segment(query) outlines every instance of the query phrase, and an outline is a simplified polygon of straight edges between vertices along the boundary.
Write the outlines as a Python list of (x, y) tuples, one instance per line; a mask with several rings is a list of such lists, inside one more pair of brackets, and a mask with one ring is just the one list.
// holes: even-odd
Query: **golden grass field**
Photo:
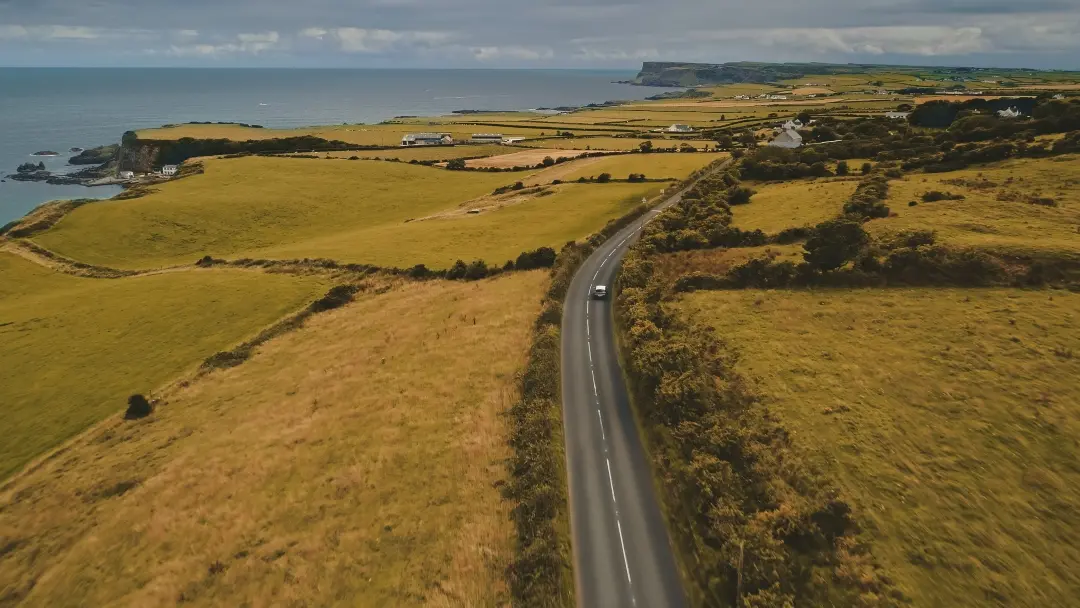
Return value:
[[(327, 126), (317, 126), (294, 129), (249, 128), (237, 125), (203, 125), (187, 124), (155, 129), (140, 130), (137, 134), (141, 139), (156, 140), (174, 140), (186, 137), (201, 139), (226, 139), (240, 141), (307, 136), (307, 135), (359, 145), (380, 146), (399, 146), (402, 138), (407, 133), (435, 131), (449, 133), (457, 140), (468, 140), (473, 133), (499, 132), (505, 135), (539, 137), (545, 130), (542, 126), (516, 126), (511, 128), (436, 122), (434, 119), (428, 122), (409, 124), (349, 125)], [(551, 136), (551, 127), (547, 127), (545, 131)]]
[(269, 342), (242, 366), (213, 373), (174, 391), (149, 419), (133, 422), (112, 418), (36, 470), (18, 477), (0, 491), (0, 537), (5, 554), (0, 563), (0, 598), (24, 606), (103, 605), (157, 606), (184, 603), (203, 605), (495, 606), (509, 604), (504, 574), (513, 550), (514, 529), (499, 487), (506, 475), (507, 419), (501, 415), (516, 397), (516, 374), (522, 366), (548, 276), (533, 271), (472, 283), (438, 281), (406, 284), (381, 295), (362, 295), (350, 306), (312, 317), (303, 328)]
[(657, 255), (653, 259), (657, 273), (670, 283), (685, 275), (696, 272), (715, 275), (724, 275), (732, 268), (753, 259), (769, 258), (778, 261), (790, 261), (797, 264), (803, 261), (803, 244), (792, 244), (790, 245), (772, 245), (756, 247), (718, 248), (686, 251)]
[(241, 341), (321, 295), (327, 287), (319, 280), (235, 271), (190, 271), (114, 280), (79, 278), (56, 273), (8, 253), (0, 253), (0, 364), (0, 402), (3, 406), (4, 431), (0, 437), (0, 480), (42, 453), (113, 413), (125, 410), (127, 396), (150, 390), (201, 362), (204, 358)]
[[(659, 190), (658, 184), (593, 184), (560, 186), (551, 195), (516, 200), (512, 206), (489, 200), (493, 189), (522, 179), (514, 174), (447, 171), (443, 169), (373, 161), (338, 161), (249, 157), (206, 161), (206, 173), (166, 184), (157, 193), (133, 200), (97, 203), (80, 207), (51, 230), (34, 238), (40, 245), (80, 261), (118, 268), (148, 268), (193, 263), (202, 256), (283, 258), (328, 257), (339, 261), (403, 267), (423, 263), (433, 268), (447, 268), (458, 259), (481, 259), (500, 264), (525, 250), (562, 244), (589, 235)], [(466, 209), (479, 209), (479, 214), (465, 214)]]
[(715, 146), (716, 142), (709, 140), (682, 140), (660, 139), (621, 138), (613, 137), (581, 137), (579, 138), (547, 139), (531, 140), (521, 144), (525, 146), (563, 150), (567, 149), (617, 151), (631, 151), (638, 150), (641, 144), (647, 141), (651, 141), (655, 148), (664, 148), (677, 147), (683, 143), (687, 143), (699, 149), (708, 146)]
[(874, 554), (914, 606), (1068, 606), (1080, 595), (1080, 472), (1078, 468), (1080, 421), (1080, 295), (1067, 292), (990, 289), (851, 290), (702, 292), (688, 296), (678, 309), (711, 325), (742, 357), (737, 367), (754, 379), (770, 408), (841, 490), (873, 545)]
[[(669, 178), (682, 181), (696, 171), (715, 161), (728, 157), (727, 153), (658, 153), (644, 154), (640, 153), (578, 160), (570, 164), (572, 166), (582, 163), (579, 167), (565, 175), (564, 180), (575, 180), (582, 177), (594, 177), (606, 172), (616, 179), (625, 179), (631, 174), (643, 174), (650, 179), (660, 179)], [(596, 161), (589, 164), (583, 164), (589, 161)]]
[(853, 193), (857, 185), (857, 180), (802, 180), (783, 183), (758, 184), (749, 182), (745, 184), (756, 191), (749, 204), (732, 206), (733, 221), (731, 225), (746, 230), (759, 229), (768, 234), (775, 234), (787, 228), (811, 226), (843, 214), (844, 205)]
[(490, 145), (467, 145), (400, 148), (389, 150), (370, 150), (323, 152), (317, 153), (322, 157), (347, 159), (355, 156), (364, 159), (396, 159), (406, 161), (414, 160), (421, 161), (440, 161), (458, 158), (493, 156), (514, 152), (513, 148), (495, 144)]
[[(928, 175), (916, 174), (890, 182), (890, 194), (886, 204), (899, 216), (870, 222), (867, 227), (870, 232), (881, 235), (900, 230), (929, 228), (935, 230), (942, 242), (960, 246), (985, 248), (1011, 253), (1080, 253), (1080, 239), (1077, 231), (1080, 224), (1080, 156), (1067, 155), (1048, 159), (1019, 159), (962, 171)], [(920, 196), (932, 190), (964, 195), (966, 200), (923, 203)], [(1047, 207), (1029, 203), (1031, 197), (1052, 198), (1058, 207)], [(919, 204), (914, 207), (907, 206), (912, 199)]]
[(517, 151), (513, 148), (505, 148), (505, 153), (500, 155), (466, 161), (466, 166), (473, 168), (499, 168), (532, 167), (541, 164), (546, 157), (556, 158), (561, 157), (574, 158), (586, 153), (586, 150), (574, 149), (530, 149)]

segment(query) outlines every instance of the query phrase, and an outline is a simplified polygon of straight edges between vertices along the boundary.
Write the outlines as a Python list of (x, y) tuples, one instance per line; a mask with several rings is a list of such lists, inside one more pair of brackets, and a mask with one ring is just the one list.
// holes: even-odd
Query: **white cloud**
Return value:
[(299, 33), (301, 37), (313, 38), (316, 39), (321, 40), (329, 33), (326, 29), (315, 27), (310, 27), (302, 30)]
[(186, 30), (179, 30), (175, 33), (178, 37), (185, 38), (196, 38), (199, 36), (199, 32), (196, 30), (184, 29)]
[(12, 39), (25, 38), (29, 36), (29, 32), (26, 27), (18, 25), (4, 25), (0, 27), (0, 39)]
[(477, 61), (496, 61), (505, 59), (534, 61), (554, 58), (554, 51), (550, 48), (541, 47), (533, 48), (512, 45), (510, 46), (494, 46), (472, 47), (470, 50)]
[(397, 31), (382, 29), (370, 29), (350, 27), (332, 29), (332, 33), (338, 41), (342, 51), (352, 53), (381, 53), (403, 47), (416, 47), (429, 48), (441, 45), (450, 41), (452, 36), (444, 32), (424, 31)]
[(167, 54), (178, 57), (211, 57), (235, 54), (244, 54), (257, 55), (264, 51), (283, 47), (281, 37), (277, 31), (258, 33), (241, 33), (236, 35), (236, 41), (230, 41), (217, 44), (206, 43), (185, 45), (171, 45)]

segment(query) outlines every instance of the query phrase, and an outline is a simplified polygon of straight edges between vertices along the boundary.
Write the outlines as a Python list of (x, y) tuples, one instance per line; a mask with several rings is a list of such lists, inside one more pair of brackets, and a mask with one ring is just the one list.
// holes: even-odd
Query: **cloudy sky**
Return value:
[(638, 68), (644, 59), (719, 62), (735, 60), (864, 62), (1080, 69), (1080, 0), (578, 0), (107, 0), (0, 0), (0, 66), (139, 66), (512, 67)]

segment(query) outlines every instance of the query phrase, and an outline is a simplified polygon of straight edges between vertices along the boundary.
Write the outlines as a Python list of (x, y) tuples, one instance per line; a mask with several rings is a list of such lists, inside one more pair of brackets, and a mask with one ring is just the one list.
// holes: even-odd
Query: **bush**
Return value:
[(482, 260), (475, 260), (466, 267), (465, 273), (463, 278), (468, 281), (473, 281), (482, 279), (488, 276), (489, 270), (486, 263)]
[(550, 167), (556, 164), (556, 163), (555, 159), (550, 156), (548, 156), (543, 159), (542, 164), (545, 167)]
[(342, 307), (352, 301), (354, 294), (360, 289), (354, 285), (339, 285), (330, 289), (326, 295), (312, 303), (309, 307), (312, 313), (318, 313)]
[(943, 192), (934, 190), (923, 194), (921, 198), (923, 202), (936, 202), (946, 200), (950, 201), (955, 200), (964, 200), (965, 196), (961, 194), (955, 194), (948, 192)]
[(866, 219), (881, 218), (888, 217), (890, 210), (883, 202), (888, 197), (888, 182), (885, 177), (877, 176), (872, 176), (865, 179), (860, 183), (855, 192), (843, 208), (843, 213)]
[(595, 180), (599, 183), (606, 183), (610, 182), (611, 178), (610, 174), (605, 172), (600, 174)]
[(446, 273), (446, 278), (449, 280), (461, 280), (465, 278), (468, 268), (468, 267), (464, 261), (459, 259), (455, 263)]
[(556, 261), (557, 257), (555, 250), (549, 247), (542, 247), (535, 250), (521, 253), (514, 263), (514, 268), (518, 270), (529, 270), (541, 268), (549, 268), (553, 267)]
[(465, 160), (460, 158), (448, 161), (446, 168), (449, 170), (463, 170), (467, 169)]
[(836, 173), (837, 176), (847, 176), (849, 173), (849, 167), (847, 161), (841, 161), (837, 164)]
[(860, 222), (845, 218), (839, 218), (822, 223), (816, 226), (812, 235), (804, 245), (804, 259), (813, 269), (825, 272), (838, 269), (856, 258), (869, 241), (869, 237)]
[(631, 173), (628, 177), (628, 181), (633, 183), (644, 182), (647, 177), (643, 174), (639, 174)]
[(523, 182), (519, 181), (517, 182), (516, 182), (512, 185), (511, 190), (515, 191), (519, 191), (525, 188)]
[(873, 169), (873, 167), (871, 163), (867, 162), (862, 165), (861, 170), (861, 171), (863, 175), (867, 175), (871, 173)]
[(728, 205), (741, 205), (750, 203), (752, 196), (757, 193), (750, 188), (737, 186), (728, 191)]
[(149, 401), (142, 394), (134, 394), (129, 397), (127, 402), (128, 406), (124, 418), (128, 420), (134, 420), (144, 418), (148, 416), (152, 413), (153, 408)]

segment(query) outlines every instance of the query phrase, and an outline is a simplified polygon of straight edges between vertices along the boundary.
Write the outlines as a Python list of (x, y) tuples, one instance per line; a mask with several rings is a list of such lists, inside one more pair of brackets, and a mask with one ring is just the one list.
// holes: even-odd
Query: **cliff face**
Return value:
[(645, 62), (635, 81), (638, 84), (650, 86), (691, 86), (745, 83), (766, 83), (789, 79), (801, 78), (806, 72), (795, 65), (787, 64), (760, 64), (738, 63), (714, 64), (666, 62)]
[(150, 142), (134, 140), (124, 142), (119, 154), (119, 170), (132, 171), (136, 173), (151, 173), (155, 167), (159, 166), (158, 159), (161, 147), (155, 142)]

